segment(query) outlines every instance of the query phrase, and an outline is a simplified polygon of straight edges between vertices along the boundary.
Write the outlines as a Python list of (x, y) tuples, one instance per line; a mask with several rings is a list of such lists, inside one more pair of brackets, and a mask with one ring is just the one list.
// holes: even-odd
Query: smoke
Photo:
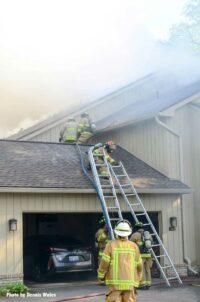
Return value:
[(49, 0), (6, 0), (0, 0), (0, 98), (1, 102), (0, 119), (0, 136), (5, 137), (17, 129), (26, 128), (47, 116), (70, 106), (82, 104), (94, 100), (123, 86), (163, 66), (172, 66), (176, 58), (181, 58), (177, 52), (170, 57), (163, 49), (163, 45), (156, 43), (156, 38), (167, 37), (170, 25), (179, 20), (180, 12), (185, 1), (181, 0), (153, 0), (149, 1), (143, 0), (138, 1), (130, 0)]

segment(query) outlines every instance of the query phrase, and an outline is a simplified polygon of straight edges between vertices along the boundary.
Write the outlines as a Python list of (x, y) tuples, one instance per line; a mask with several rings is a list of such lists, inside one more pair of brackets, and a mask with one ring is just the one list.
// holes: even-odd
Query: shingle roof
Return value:
[[(90, 182), (83, 172), (81, 167), (79, 154), (76, 146), (67, 144), (48, 143), (32, 142), (16, 141), (0, 140), (0, 187), (34, 188), (64, 188), (91, 189), (93, 188)], [(138, 188), (149, 189), (153, 189), (157, 188), (162, 189), (189, 189), (186, 185), (177, 180), (171, 180), (162, 174), (146, 164), (120, 147), (118, 147), (115, 154), (116, 159), (122, 161), (125, 167)], [(87, 163), (87, 157), (86, 152), (89, 146), (80, 146), (84, 159), (85, 163)]]

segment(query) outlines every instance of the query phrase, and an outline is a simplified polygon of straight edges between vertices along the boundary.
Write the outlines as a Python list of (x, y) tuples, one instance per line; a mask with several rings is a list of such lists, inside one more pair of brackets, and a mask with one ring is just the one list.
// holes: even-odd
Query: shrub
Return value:
[(11, 294), (17, 293), (15, 294), (26, 293), (28, 291), (28, 287), (26, 286), (22, 283), (10, 283), (12, 284), (7, 284), (1, 287), (0, 288), (0, 295), (2, 296), (6, 296), (7, 293), (13, 293)]

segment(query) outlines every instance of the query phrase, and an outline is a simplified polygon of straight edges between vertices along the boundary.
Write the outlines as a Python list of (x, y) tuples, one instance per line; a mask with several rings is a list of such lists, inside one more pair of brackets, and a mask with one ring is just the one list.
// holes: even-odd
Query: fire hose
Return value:
[(80, 296), (77, 296), (67, 297), (63, 299), (52, 301), (55, 302), (62, 302), (67, 301), (80, 300), (84, 299), (89, 298), (100, 296), (104, 296), (106, 294), (104, 293), (93, 293), (91, 294), (84, 295)]

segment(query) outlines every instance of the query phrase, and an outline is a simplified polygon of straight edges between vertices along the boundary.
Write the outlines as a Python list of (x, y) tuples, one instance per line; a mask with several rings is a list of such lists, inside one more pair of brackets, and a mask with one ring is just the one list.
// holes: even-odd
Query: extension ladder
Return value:
[[(136, 190), (123, 165), (121, 162), (115, 166), (108, 163), (104, 150), (102, 155), (97, 154), (99, 158), (103, 159), (101, 164), (95, 162), (94, 147), (90, 147), (88, 154), (93, 175), (95, 179), (96, 187), (101, 203), (102, 209), (108, 228), (109, 234), (111, 239), (114, 239), (113, 227), (118, 220), (123, 218), (121, 211), (116, 189), (119, 189), (123, 198), (131, 213), (135, 223), (139, 222), (139, 217), (143, 217), (144, 223), (142, 224), (148, 228), (153, 239), (153, 244), (150, 250), (152, 255), (163, 278), (168, 286), (171, 286), (171, 281), (178, 281), (179, 284), (182, 284), (180, 277), (172, 261), (149, 216)], [(105, 185), (105, 175), (101, 175), (97, 169), (101, 167), (107, 168), (108, 173)], [(167, 276), (167, 269), (170, 269), (170, 277)], [(155, 252), (155, 248), (160, 251), (159, 252)], [(118, 184), (115, 188), (114, 182)]]

